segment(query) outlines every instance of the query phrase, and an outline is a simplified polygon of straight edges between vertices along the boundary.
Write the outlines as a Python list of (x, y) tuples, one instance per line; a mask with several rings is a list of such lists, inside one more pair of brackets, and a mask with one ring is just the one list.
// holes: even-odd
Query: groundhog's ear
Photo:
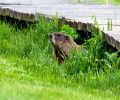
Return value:
[(69, 40), (69, 36), (66, 36), (66, 40)]

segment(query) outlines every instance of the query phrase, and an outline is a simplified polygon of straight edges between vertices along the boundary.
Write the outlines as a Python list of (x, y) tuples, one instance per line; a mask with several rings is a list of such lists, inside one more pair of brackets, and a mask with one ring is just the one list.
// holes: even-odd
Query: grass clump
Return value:
[[(7, 91), (7, 95), (10, 96), (10, 92), (6, 90), (11, 90), (11, 88), (7, 88), (14, 82), (19, 87), (13, 86), (20, 89), (12, 91), (15, 97), (17, 97), (17, 92), (19, 92), (21, 97), (23, 94), (27, 98), (31, 97), (31, 95), (36, 94), (35, 98), (36, 97), (43, 96), (43, 100), (45, 98), (44, 94), (45, 93), (41, 94), (40, 86), (42, 85), (45, 90), (47, 87), (47, 94), (48, 96), (52, 95), (57, 98), (62, 94), (63, 98), (67, 98), (71, 95), (65, 97), (64, 92), (61, 92), (61, 89), (69, 92), (65, 93), (75, 93), (72, 98), (76, 99), (76, 94), (79, 99), (79, 93), (81, 90), (85, 91), (84, 97), (87, 96), (86, 90), (89, 93), (96, 93), (97, 90), (101, 98), (107, 95), (109, 95), (105, 98), (109, 98), (109, 96), (117, 98), (117, 96), (120, 92), (120, 80), (119, 82), (120, 74), (119, 68), (120, 64), (120, 58), (117, 57), (117, 53), (109, 54), (105, 48), (105, 43), (102, 39), (100, 34), (94, 34), (92, 38), (86, 41), (83, 45), (83, 49), (76, 53), (73, 53), (69, 59), (59, 66), (54, 58), (52, 47), (49, 41), (49, 34), (55, 31), (60, 31), (68, 33), (74, 38), (76, 38), (77, 34), (75, 30), (74, 30), (68, 26), (62, 26), (62, 28), (58, 27), (58, 19), (54, 18), (50, 20), (44, 18), (40, 18), (40, 20), (35, 26), (31, 26), (25, 29), (19, 29), (12, 26), (7, 23), (0, 21), (0, 59), (1, 57), (0, 66), (1, 83), (0, 86), (4, 86), (3, 91)], [(11, 82), (6, 84), (7, 80), (11, 80)], [(37, 90), (34, 86), (38, 86)], [(96, 96), (92, 95), (91, 98)], [(31, 89), (34, 89), (33, 93)], [(28, 83), (30, 85), (27, 87)], [(38, 94), (35, 93), (36, 90)], [(49, 91), (54, 91), (52, 93)], [(6, 96), (2, 96), (3, 98)], [(56, 95), (53, 94), (56, 93)]]
[(60, 31), (66, 33), (74, 39), (75, 39), (79, 36), (78, 35), (75, 29), (70, 27), (68, 26), (70, 25), (64, 25), (62, 26)]
[[(77, 2), (78, 3), (82, 2), (89, 3), (98, 3), (109, 4), (107, 3), (112, 4), (118, 5), (119, 3), (120, 5), (120, 0), (72, 0), (72, 2)], [(68, 1), (71, 2), (71, 0)]]

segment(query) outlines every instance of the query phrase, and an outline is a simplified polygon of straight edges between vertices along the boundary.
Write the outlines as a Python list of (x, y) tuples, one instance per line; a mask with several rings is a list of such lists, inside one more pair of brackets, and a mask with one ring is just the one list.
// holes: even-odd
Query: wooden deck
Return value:
[[(98, 22), (100, 26), (102, 31), (104, 32), (103, 34), (104, 38), (107, 42), (109, 44), (119, 50), (120, 50), (120, 6), (114, 6), (97, 4), (93, 4), (77, 3), (71, 3), (66, 1), (68, 0), (0, 0), (0, 15), (4, 16), (8, 16), (12, 18), (18, 19), (20, 20), (31, 21), (33, 22), (38, 20), (39, 16), (43, 15), (47, 17), (54, 16), (55, 16), (57, 12), (57, 15), (61, 18), (61, 22), (64, 23), (68, 24), (73, 27), (79, 30), (83, 30), (86, 31), (91, 32), (93, 27), (94, 27), (94, 21), (92, 18), (92, 16), (96, 16)], [(108, 30), (108, 19), (112, 20), (112, 31)]]

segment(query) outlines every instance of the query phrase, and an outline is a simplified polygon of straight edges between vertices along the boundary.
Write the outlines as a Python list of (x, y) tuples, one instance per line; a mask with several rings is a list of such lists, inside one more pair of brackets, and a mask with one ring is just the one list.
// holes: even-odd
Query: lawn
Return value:
[(68, 81), (72, 81), (71, 79), (67, 81), (66, 79), (62, 79), (62, 77), (60, 77), (57, 79), (52, 79), (51, 80), (52, 76), (48, 75), (43, 79), (41, 77), (31, 76), (33, 75), (28, 75), (28, 73), (26, 73), (24, 69), (18, 68), (16, 68), (15, 63), (18, 63), (14, 61), (12, 61), (3, 57), (0, 57), (0, 65), (1, 69), (0, 76), (0, 88), (1, 86), (0, 92), (1, 92), (0, 96), (1, 100), (22, 100), (43, 100), (54, 100), (58, 99), (67, 100), (83, 100), (81, 99), (88, 100), (90, 99), (95, 100), (104, 100), (118, 100), (119, 98), (119, 96), (115, 96), (111, 91), (100, 91), (96, 89), (84, 88), (80, 83), (78, 84), (70, 82)]
[(53, 54), (53, 50), (50, 42), (49, 41), (49, 34), (55, 31), (60, 31), (68, 33), (72, 37), (76, 39), (77, 33), (74, 29), (69, 27), (65, 25), (61, 27), (58, 26), (58, 22), (57, 18), (53, 18), (52, 20), (48, 21), (42, 17), (39, 22), (33, 25), (28, 25), (28, 27), (24, 28), (16, 26), (16, 24), (13, 25), (3, 21), (0, 21), (0, 84), (1, 90), (0, 88), (1, 95), (0, 93), (0, 98), (4, 100), (22, 100), (20, 99), (26, 100), (33, 99), (31, 100), (41, 99), (45, 100), (52, 99), (50, 100), (58, 99), (69, 100), (67, 99), (75, 100), (82, 99), (87, 100), (91, 99), (94, 100), (98, 99), (99, 100), (116, 100), (120, 99), (120, 72), (119, 67), (120, 63), (120, 59), (118, 56), (118, 52), (114, 52), (105, 47), (106, 43), (102, 40), (101, 33), (96, 33), (92, 38), (88, 40), (82, 45), (84, 49), (77, 53), (73, 53), (69, 59), (62, 64), (58, 65), (55, 59)]

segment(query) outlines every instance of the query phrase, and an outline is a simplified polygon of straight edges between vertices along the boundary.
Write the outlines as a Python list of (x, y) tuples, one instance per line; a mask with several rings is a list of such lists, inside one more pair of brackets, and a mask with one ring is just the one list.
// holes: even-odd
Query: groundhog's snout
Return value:
[(50, 34), (49, 37), (51, 43), (54, 44), (55, 44), (55, 38), (54, 34)]

